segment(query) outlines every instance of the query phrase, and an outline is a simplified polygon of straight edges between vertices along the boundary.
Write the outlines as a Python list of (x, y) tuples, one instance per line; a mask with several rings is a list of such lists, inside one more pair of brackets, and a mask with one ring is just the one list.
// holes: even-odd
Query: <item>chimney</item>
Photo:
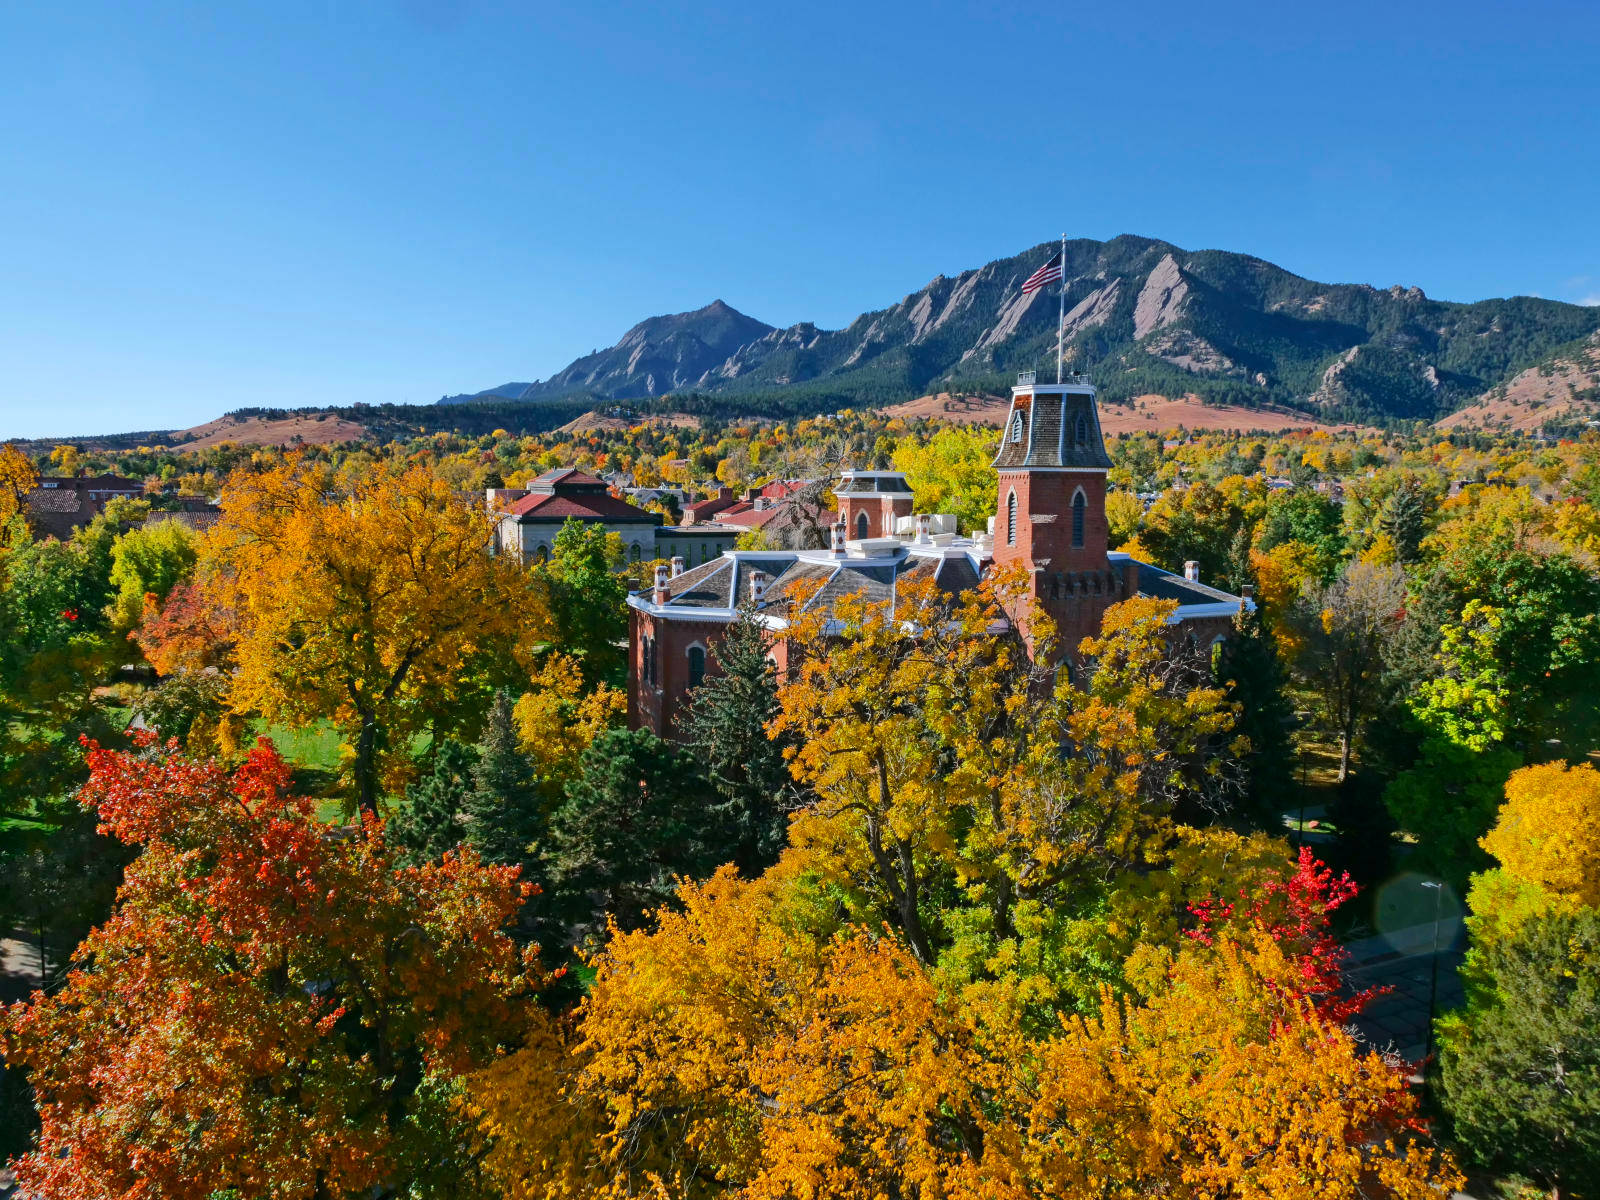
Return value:
[(831, 546), (833, 556), (839, 558), (846, 557), (846, 526), (843, 520), (835, 523), (832, 528), (832, 539)]
[(1240, 595), (1242, 599), (1247, 601), (1253, 600), (1254, 590), (1253, 584), (1245, 583), (1240, 588)]
[(653, 602), (658, 605), (665, 605), (668, 600), (668, 566), (658, 563), (655, 568)]
[(758, 603), (762, 600), (770, 579), (767, 572), (759, 568), (755, 568), (750, 571), (749, 583), (751, 600)]
[(671, 567), (670, 574), (672, 578), (675, 578), (683, 573), (685, 566), (685, 559), (681, 556), (673, 556), (671, 560)]
[(915, 543), (925, 545), (930, 543), (930, 520), (928, 514), (917, 514), (915, 518)]
[(1184, 563), (1184, 575), (1185, 579), (1191, 582), (1199, 582), (1200, 577), (1199, 562), (1194, 560), (1189, 560)]

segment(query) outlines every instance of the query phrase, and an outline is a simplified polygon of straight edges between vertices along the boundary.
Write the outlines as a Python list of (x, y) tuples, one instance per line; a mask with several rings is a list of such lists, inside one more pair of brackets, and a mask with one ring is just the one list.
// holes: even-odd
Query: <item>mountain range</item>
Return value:
[[(1600, 309), (1529, 297), (1458, 303), (1428, 299), (1419, 288), (1316, 283), (1253, 256), (1223, 251), (1188, 251), (1164, 241), (1125, 234), (1109, 241), (1071, 240), (1065, 252), (1065, 329), (1069, 369), (1089, 371), (1108, 401), (1153, 393), (1252, 406), (1282, 404), (1330, 417), (1435, 419), (1455, 410), (1529, 369), (1561, 356), (1600, 328)], [(1053, 368), (1058, 295), (1054, 287), (1024, 294), (1021, 285), (1059, 246), (1049, 242), (951, 277), (941, 275), (890, 307), (864, 312), (843, 329), (827, 330), (806, 322), (779, 329), (739, 312), (720, 300), (692, 312), (652, 317), (632, 327), (615, 346), (579, 358), (549, 379), (443, 398), (440, 403), (591, 398), (598, 402), (701, 393), (853, 399), (884, 404), (930, 391), (998, 388), (1022, 368)]]

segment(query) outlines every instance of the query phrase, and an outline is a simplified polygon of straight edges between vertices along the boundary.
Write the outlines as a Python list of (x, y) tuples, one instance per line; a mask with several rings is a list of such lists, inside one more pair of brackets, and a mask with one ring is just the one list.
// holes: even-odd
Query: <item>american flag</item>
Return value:
[(1022, 285), (1022, 294), (1029, 294), (1061, 279), (1062, 275), (1062, 256), (1059, 251), (1052, 259), (1033, 273)]

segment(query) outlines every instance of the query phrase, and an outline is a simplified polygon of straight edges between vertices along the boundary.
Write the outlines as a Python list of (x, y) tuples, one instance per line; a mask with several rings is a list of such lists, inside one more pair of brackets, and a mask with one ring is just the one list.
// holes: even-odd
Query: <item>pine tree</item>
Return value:
[(1485, 1164), (1526, 1174), (1555, 1189), (1584, 1188), (1600, 1177), (1600, 1050), (1600, 913), (1583, 909), (1575, 914), (1552, 913), (1526, 922), (1514, 934), (1480, 949), (1485, 982), (1465, 1012), (1444, 1021), (1440, 1062), (1445, 1105), (1452, 1118), (1457, 1139)]
[(732, 861), (749, 877), (774, 863), (786, 840), (788, 810), (794, 806), (795, 789), (783, 752), (791, 737), (769, 738), (765, 727), (779, 713), (776, 673), (764, 632), (751, 609), (745, 608), (712, 651), (721, 674), (711, 675), (695, 692), (687, 726), (689, 742), (700, 756), (702, 767), (715, 796), (709, 829), (714, 830), (724, 858)]
[(1225, 644), (1218, 667), (1218, 679), (1228, 685), (1229, 699), (1241, 707), (1233, 733), (1247, 737), (1251, 747), (1244, 761), (1246, 772), (1245, 793), (1250, 809), (1272, 829), (1280, 826), (1274, 818), (1291, 801), (1293, 782), (1293, 749), (1290, 732), (1294, 725), (1294, 715), (1285, 693), (1286, 676), (1275, 649), (1263, 627), (1260, 610), (1241, 610), (1235, 621), (1234, 634)]
[(468, 804), (467, 839), (485, 861), (501, 864), (528, 863), (544, 830), (544, 811), (531, 762), (518, 745), (513, 718), (513, 697), (503, 688), (496, 693), (477, 752), (477, 762), (472, 772), (473, 788)]
[(552, 893), (547, 908), (568, 930), (582, 926), (596, 914), (596, 902), (625, 929), (641, 925), (648, 910), (672, 900), (678, 876), (700, 877), (724, 860), (710, 849), (717, 823), (708, 811), (704, 784), (691, 755), (647, 730), (611, 729), (600, 736), (583, 752), (581, 775), (567, 785), (565, 803), (552, 815), (547, 849), (540, 863)]
[(1378, 531), (1386, 535), (1395, 549), (1397, 561), (1403, 564), (1412, 564), (1421, 558), (1420, 544), (1427, 531), (1427, 508), (1421, 489), (1414, 481), (1407, 480), (1384, 503), (1377, 517)]
[(439, 743), (433, 757), (432, 770), (408, 788), (405, 805), (392, 815), (387, 824), (387, 841), (402, 850), (410, 862), (435, 860), (461, 843), (467, 835), (463, 817), (473, 794), (472, 770), (477, 755), (471, 746), (447, 740)]

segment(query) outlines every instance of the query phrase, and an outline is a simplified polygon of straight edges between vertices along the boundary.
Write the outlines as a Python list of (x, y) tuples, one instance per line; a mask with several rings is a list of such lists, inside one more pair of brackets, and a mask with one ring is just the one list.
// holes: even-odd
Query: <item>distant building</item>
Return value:
[(103, 511), (109, 500), (120, 497), (135, 498), (143, 496), (143, 485), (139, 481), (117, 476), (40, 477), (37, 487), (27, 497), (28, 518), (36, 536), (67, 540), (76, 528), (87, 524)]
[[(630, 596), (629, 724), (665, 735), (673, 732), (695, 688), (715, 667), (713, 648), (741, 607), (748, 605), (776, 639), (772, 654), (782, 670), (788, 662), (783, 636), (799, 594), (809, 592), (806, 609), (827, 608), (845, 594), (892, 602), (901, 581), (926, 577), (951, 594), (970, 589), (994, 566), (1017, 565), (1028, 578), (1028, 590), (1009, 621), (1032, 649), (1031, 616), (1046, 611), (1058, 629), (1058, 646), (1071, 647), (1099, 630), (1106, 608), (1138, 594), (1177, 602), (1173, 631), (1203, 646), (1225, 640), (1241, 607), (1254, 607), (1251, 600), (1200, 583), (1197, 564), (1187, 563), (1181, 576), (1109, 549), (1105, 507), (1107, 459), (1092, 386), (1080, 377), (1063, 384), (1016, 386), (996, 459), (997, 511), (986, 535), (960, 536), (952, 516), (916, 513), (914, 493), (902, 473), (888, 471), (846, 471), (835, 493), (839, 505), (827, 548), (784, 551), (730, 551), (696, 568), (683, 559), (658, 567), (654, 587)], [(721, 522), (725, 508), (710, 517)]]
[(678, 557), (698, 563), (714, 558), (733, 546), (738, 534), (737, 529), (664, 526), (662, 517), (612, 494), (605, 480), (572, 468), (549, 471), (530, 482), (526, 489), (498, 488), (486, 490), (487, 509), (496, 520), (494, 545), (497, 553), (512, 555), (527, 563), (546, 561), (553, 551), (556, 537), (568, 519), (600, 525), (621, 538), (626, 561), (637, 562)]

